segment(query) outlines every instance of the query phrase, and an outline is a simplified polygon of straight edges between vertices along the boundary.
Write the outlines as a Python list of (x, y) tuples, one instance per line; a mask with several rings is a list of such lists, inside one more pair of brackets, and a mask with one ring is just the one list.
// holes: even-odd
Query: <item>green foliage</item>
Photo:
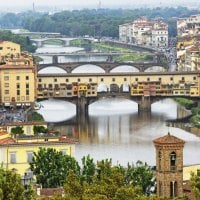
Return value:
[(133, 50), (129, 49), (116, 46), (118, 45), (113, 46), (102, 43), (94, 43), (92, 44), (94, 49), (96, 49), (100, 51), (108, 51), (106, 52), (113, 51), (125, 53), (128, 53), (132, 51)]
[(30, 37), (25, 37), (13, 34), (11, 31), (1, 30), (0, 33), (0, 40), (8, 41), (12, 41), (12, 42), (20, 44), (21, 48), (22, 51), (35, 52), (36, 48), (36, 47), (32, 45), (32, 43), (29, 38)]
[(176, 101), (181, 105), (185, 107), (187, 109), (192, 109), (192, 107), (194, 107), (196, 105), (194, 101), (189, 99), (183, 98), (175, 98), (175, 102)]
[(50, 148), (44, 149), (46, 148), (40, 148), (38, 152), (36, 153), (34, 152), (32, 163), (30, 163), (30, 167), (36, 177), (37, 183), (43, 185), (41, 186), (45, 188), (49, 187), (49, 188), (62, 186), (70, 170), (71, 170), (77, 174), (81, 173), (80, 172), (80, 168), (77, 161), (73, 158), (67, 155), (63, 155), (62, 152), (59, 152), (54, 149)]
[[(167, 22), (169, 23), (169, 32), (170, 36), (176, 36), (176, 17), (186, 17), (200, 12), (197, 10), (188, 9), (183, 7), (172, 8), (166, 7), (168, 8), (155, 7), (157, 8), (144, 8), (129, 10), (131, 9), (94, 9), (90, 10), (88, 9), (68, 11), (63, 11), (59, 13), (55, 13), (54, 15), (48, 15), (48, 13), (43, 15), (42, 16), (38, 14), (39, 17), (31, 16), (20, 18), (22, 22), (23, 27), (31, 31), (52, 32), (60, 32), (61, 34), (74, 37), (75, 36), (81, 36), (88, 35), (96, 37), (107, 36), (114, 37), (118, 37), (118, 25), (129, 22), (141, 16), (145, 16), (149, 18), (161, 17)], [(7, 24), (16, 22), (16, 18), (14, 21), (14, 15)]]
[(20, 136), (24, 134), (24, 132), (23, 127), (19, 126), (18, 126), (11, 128), (11, 133), (15, 138), (18, 134)]
[(200, 170), (197, 170), (197, 171), (196, 175), (193, 171), (191, 174), (190, 182), (191, 184), (193, 193), (196, 199), (196, 200), (200, 199)]
[(3, 200), (16, 200), (14, 199), (20, 200), (24, 200), (24, 188), (22, 184), (21, 183), (20, 176), (15, 173), (16, 172), (7, 171), (1, 168), (0, 169), (0, 199)]
[(155, 183), (153, 179), (153, 172), (149, 166), (145, 163), (144, 165), (141, 161), (137, 161), (136, 166), (132, 166), (128, 165), (126, 176), (126, 182), (132, 184), (134, 186), (140, 186), (142, 189), (143, 193), (148, 194), (150, 194), (150, 190), (152, 186), (153, 187)]
[(139, 54), (126, 54), (128, 55), (123, 55), (118, 57), (115, 59), (113, 60), (117, 62), (132, 61), (150, 61), (148, 60), (152, 61), (153, 60), (153, 56), (149, 55)]
[(32, 112), (32, 113), (28, 115), (28, 121), (44, 121), (44, 119), (42, 115), (36, 112)]
[(38, 135), (40, 133), (47, 133), (48, 131), (48, 129), (43, 126), (34, 126), (33, 129), (34, 135)]
[(84, 156), (82, 159), (82, 169), (81, 178), (81, 182), (85, 181), (89, 184), (93, 183), (92, 182), (93, 177), (95, 173), (96, 167), (94, 162), (92, 158), (91, 159), (89, 155), (86, 156), (88, 157)]

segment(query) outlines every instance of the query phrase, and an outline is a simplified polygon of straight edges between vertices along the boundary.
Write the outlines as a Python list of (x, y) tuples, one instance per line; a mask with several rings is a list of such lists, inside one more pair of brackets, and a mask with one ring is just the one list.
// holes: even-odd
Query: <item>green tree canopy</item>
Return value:
[(15, 172), (5, 170), (1, 168), (0, 169), (0, 199), (3, 200), (24, 200), (24, 188), (21, 182), (20, 178), (19, 174), (18, 176)]
[(78, 163), (74, 158), (67, 155), (63, 155), (62, 152), (56, 151), (55, 149), (49, 148), (40, 148), (38, 152), (34, 152), (32, 163), (30, 163), (30, 167), (36, 177), (37, 183), (42, 185), (42, 187), (47, 188), (57, 187), (62, 186), (70, 170), (74, 171), (75, 173), (79, 174), (80, 170), (79, 164)]
[(20, 136), (24, 134), (24, 132), (23, 127), (19, 126), (18, 126), (11, 128), (11, 134), (14, 136), (19, 135)]
[(192, 190), (196, 199), (196, 200), (200, 199), (200, 170), (197, 170), (197, 171), (196, 175), (193, 171), (191, 174), (191, 176), (190, 183), (191, 181)]

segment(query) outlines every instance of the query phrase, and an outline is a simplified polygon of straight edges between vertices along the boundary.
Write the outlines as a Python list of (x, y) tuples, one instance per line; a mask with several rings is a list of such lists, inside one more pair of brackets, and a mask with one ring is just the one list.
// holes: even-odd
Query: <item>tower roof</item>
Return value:
[(172, 135), (171, 136), (169, 132), (168, 134), (162, 137), (156, 138), (158, 139), (153, 140), (154, 144), (162, 144), (160, 145), (165, 144), (184, 144), (185, 142), (185, 141), (176, 137)]

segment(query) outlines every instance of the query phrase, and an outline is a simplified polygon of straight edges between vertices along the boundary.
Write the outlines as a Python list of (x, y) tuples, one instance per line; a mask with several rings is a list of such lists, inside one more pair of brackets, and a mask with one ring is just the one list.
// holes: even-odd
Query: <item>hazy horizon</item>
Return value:
[(157, 7), (178, 6), (189, 6), (198, 9), (200, 9), (200, 4), (199, 0), (175, 0), (168, 2), (165, 0), (142, 0), (138, 1), (134, 0), (97, 0), (96, 1), (92, 0), (72, 0), (74, 1), (61, 0), (17, 0), (17, 2), (13, 2), (13, 0), (7, 0), (5, 1), (0, 3), (1, 9), (1, 11), (7, 12), (14, 11), (18, 11), (33, 10), (33, 9), (37, 11), (45, 10), (45, 7), (49, 12), (52, 8), (52, 10), (71, 10), (75, 9), (94, 8), (126, 8), (143, 7), (141, 6), (148, 7), (152, 7), (159, 6)]

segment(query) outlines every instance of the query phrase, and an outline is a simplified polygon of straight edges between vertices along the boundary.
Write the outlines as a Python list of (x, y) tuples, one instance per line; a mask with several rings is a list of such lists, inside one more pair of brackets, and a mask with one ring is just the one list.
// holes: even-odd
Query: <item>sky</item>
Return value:
[(21, 8), (19, 9), (29, 10), (33, 9), (33, 4), (36, 10), (40, 9), (45, 7), (57, 9), (67, 9), (71, 10), (73, 9), (94, 8), (126, 8), (142, 6), (162, 6), (183, 5), (193, 5), (199, 7), (200, 7), (200, 3), (199, 0), (168, 0), (170, 1), (162, 0), (0, 0), (0, 7), (5, 11), (13, 10)]

